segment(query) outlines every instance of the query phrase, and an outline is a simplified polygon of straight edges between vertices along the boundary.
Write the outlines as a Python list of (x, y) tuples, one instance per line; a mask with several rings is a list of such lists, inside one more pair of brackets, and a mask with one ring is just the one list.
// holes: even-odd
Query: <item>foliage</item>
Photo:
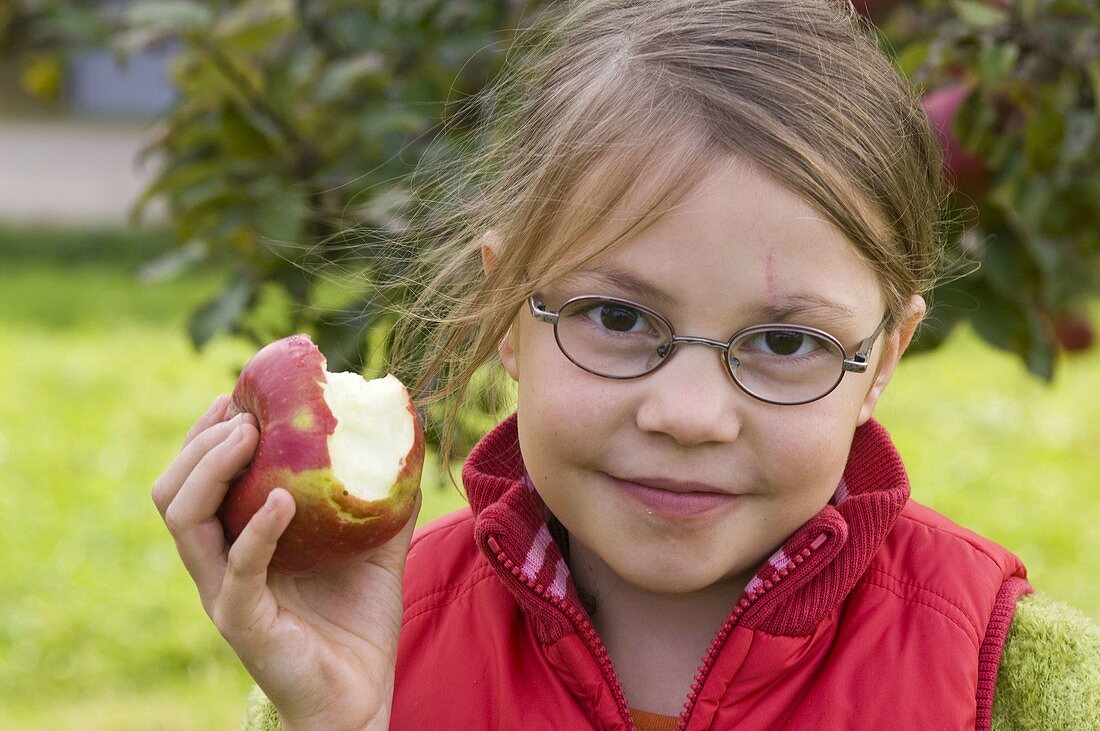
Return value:
[(1093, 0), (927, 0), (923, 3), (901, 3), (881, 26), (897, 48), (899, 64), (918, 83), (930, 89), (960, 88), (962, 95), (949, 129), (965, 156), (955, 173), (959, 183), (958, 208), (973, 206), (972, 228), (956, 240), (960, 251), (983, 265), (975, 274), (941, 287), (937, 294), (943, 307), (923, 335), (923, 347), (937, 346), (960, 321), (969, 320), (983, 340), (1019, 355), (1033, 373), (1047, 379), (1053, 376), (1059, 344), (1069, 346), (1064, 331), (1075, 321), (1085, 321), (1086, 300), (1100, 290), (1100, 47), (1100, 4)]
[[(220, 334), (243, 335), (256, 345), (293, 332), (310, 331), (336, 370), (378, 370), (385, 358), (393, 317), (387, 310), (404, 296), (396, 289), (383, 298), (373, 283), (400, 280), (411, 262), (385, 248), (386, 236), (407, 226), (413, 208), (437, 194), (429, 185), (413, 190), (407, 176), (420, 163), (449, 159), (484, 128), (493, 100), (480, 94), (499, 70), (513, 35), (545, 3), (498, 0), (139, 0), (124, 5), (70, 0), (0, 0), (0, 49), (24, 58), (24, 83), (45, 92), (58, 86), (51, 54), (82, 45), (109, 44), (122, 59), (155, 43), (179, 44), (172, 75), (179, 101), (156, 125), (147, 150), (163, 159), (163, 172), (134, 206), (137, 217), (152, 198), (166, 198), (180, 246), (148, 271), (167, 276), (206, 258), (233, 264), (222, 289), (193, 313), (187, 326), (192, 342), (201, 347)], [(857, 4), (875, 16), (884, 44), (902, 71), (931, 91), (960, 86), (965, 92), (961, 110), (947, 121), (965, 152), (956, 207), (971, 210), (973, 229), (955, 231), (957, 251), (982, 264), (979, 272), (944, 283), (934, 294), (935, 309), (913, 350), (936, 348), (960, 323), (969, 321), (986, 342), (1020, 355), (1031, 371), (1047, 379), (1053, 376), (1062, 325), (1075, 322), (1092, 337), (1083, 303), (1097, 289), (1100, 240), (1100, 135), (1097, 130), (1100, 89), (1100, 26), (1096, 0), (866, 0)], [(471, 424), (459, 433), (459, 450), (479, 435)], [(429, 442), (439, 438), (429, 420)]]
[(64, 65), (69, 56), (80, 47), (106, 42), (107, 30), (100, 15), (103, 3), (96, 0), (81, 3), (76, 0), (49, 0), (42, 2), (31, 0), (0, 0), (0, 51), (6, 59), (14, 59), (17, 64), (19, 81), (24, 90), (39, 100), (54, 101), (61, 95), (64, 85)]

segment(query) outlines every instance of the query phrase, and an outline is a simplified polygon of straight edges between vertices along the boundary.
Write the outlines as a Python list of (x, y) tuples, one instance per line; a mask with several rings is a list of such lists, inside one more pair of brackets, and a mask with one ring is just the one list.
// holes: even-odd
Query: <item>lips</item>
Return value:
[(726, 490), (704, 483), (656, 478), (639, 477), (637, 478), (614, 478), (642, 486), (677, 493), (687, 493), (691, 492), (706, 493), (715, 493), (727, 495), (731, 494)]
[(614, 489), (631, 503), (643, 509), (647, 515), (671, 518), (691, 518), (700, 517), (716, 511), (729, 508), (741, 501), (742, 496), (716, 490), (711, 486), (699, 483), (656, 479), (649, 479), (647, 484), (607, 476)]

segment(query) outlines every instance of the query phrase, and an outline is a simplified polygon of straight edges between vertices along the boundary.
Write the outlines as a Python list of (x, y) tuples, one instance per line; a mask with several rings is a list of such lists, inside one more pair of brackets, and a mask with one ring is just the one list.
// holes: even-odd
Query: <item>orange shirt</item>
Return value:
[(638, 731), (676, 731), (679, 720), (679, 717), (660, 715), (635, 709), (630, 709), (631, 716), (634, 721)]

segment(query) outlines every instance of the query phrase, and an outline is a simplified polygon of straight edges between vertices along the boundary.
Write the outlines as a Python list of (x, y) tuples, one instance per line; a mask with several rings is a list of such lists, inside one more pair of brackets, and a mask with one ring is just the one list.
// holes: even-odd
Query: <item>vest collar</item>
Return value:
[[(731, 597), (731, 611), (740, 604), (738, 624), (777, 635), (806, 636), (843, 600), (866, 569), (909, 497), (910, 485), (902, 462), (885, 429), (873, 419), (856, 429), (843, 475), (832, 500), (790, 536), (757, 572), (740, 597)], [(518, 441), (517, 414), (513, 413), (480, 441), (465, 462), (461, 476), (475, 516), (476, 543), (533, 623), (541, 640), (551, 642), (577, 629), (577, 617), (584, 613), (568, 569), (545, 523), (545, 506), (527, 477)]]

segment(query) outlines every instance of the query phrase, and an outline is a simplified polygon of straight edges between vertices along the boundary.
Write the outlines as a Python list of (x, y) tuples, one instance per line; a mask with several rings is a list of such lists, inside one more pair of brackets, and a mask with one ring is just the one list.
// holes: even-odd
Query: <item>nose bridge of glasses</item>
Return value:
[(724, 358), (728, 359), (732, 357), (732, 353), (729, 349), (729, 343), (708, 338), (696, 336), (673, 336), (657, 350), (662, 358), (669, 356), (675, 345), (682, 344), (696, 344), (706, 346), (720, 351)]
[(669, 340), (673, 344), (683, 343), (690, 344), (698, 344), (710, 347), (723, 351), (727, 349), (729, 343), (708, 338), (693, 336), (674, 336)]

